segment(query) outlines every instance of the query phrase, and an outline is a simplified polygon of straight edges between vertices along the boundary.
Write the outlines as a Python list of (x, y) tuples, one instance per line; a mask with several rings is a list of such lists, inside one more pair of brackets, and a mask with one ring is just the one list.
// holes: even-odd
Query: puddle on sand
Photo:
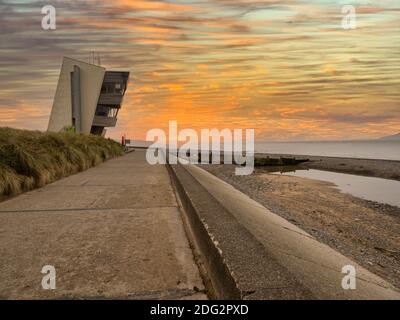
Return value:
[(400, 181), (379, 178), (371, 177), (367, 177), (349, 174), (340, 173), (311, 169), (300, 169), (292, 167), (284, 168), (282, 167), (269, 168), (268, 171), (273, 174), (280, 174), (289, 176), (293, 176), (331, 182), (335, 184), (342, 192), (347, 193), (360, 198), (390, 205), (400, 207)]

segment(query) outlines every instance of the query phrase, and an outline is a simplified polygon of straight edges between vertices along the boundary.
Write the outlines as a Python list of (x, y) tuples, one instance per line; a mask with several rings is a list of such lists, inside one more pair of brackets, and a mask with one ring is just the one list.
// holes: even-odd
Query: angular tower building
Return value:
[(73, 126), (76, 132), (88, 134), (104, 135), (107, 127), (115, 127), (119, 110), (121, 107), (124, 95), (126, 91), (129, 76), (129, 72), (121, 71), (108, 71), (103, 67), (73, 59), (64, 57), (48, 126), (48, 131), (58, 132), (64, 130), (64, 128)]

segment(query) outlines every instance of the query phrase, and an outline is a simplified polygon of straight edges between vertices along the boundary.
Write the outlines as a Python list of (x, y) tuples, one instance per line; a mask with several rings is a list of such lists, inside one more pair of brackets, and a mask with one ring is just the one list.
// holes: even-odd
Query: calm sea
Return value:
[(260, 141), (255, 143), (255, 151), (261, 153), (289, 154), (302, 155), (328, 156), (339, 157), (377, 159), (396, 160), (400, 160), (400, 141), (367, 141), (339, 141), (317, 142), (262, 142)]

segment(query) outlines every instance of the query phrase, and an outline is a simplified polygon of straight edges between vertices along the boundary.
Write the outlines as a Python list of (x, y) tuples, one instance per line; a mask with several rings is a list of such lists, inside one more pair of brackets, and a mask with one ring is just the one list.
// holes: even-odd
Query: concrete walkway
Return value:
[[(165, 166), (149, 166), (145, 159), (145, 151), (136, 150), (128, 155), (112, 160), (81, 173), (63, 179), (44, 187), (0, 203), (0, 298), (129, 298), (134, 299), (151, 298), (177, 299), (194, 298), (206, 298), (203, 285), (183, 228), (180, 210)], [(56, 270), (56, 290), (44, 290), (41, 284), (43, 276), (41, 270), (44, 265), (53, 265)]]

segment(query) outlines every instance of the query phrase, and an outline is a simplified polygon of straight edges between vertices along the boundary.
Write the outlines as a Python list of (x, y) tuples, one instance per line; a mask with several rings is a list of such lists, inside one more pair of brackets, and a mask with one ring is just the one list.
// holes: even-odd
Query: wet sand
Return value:
[[(309, 233), (317, 239), (353, 259), (368, 270), (375, 273), (400, 288), (400, 208), (361, 199), (340, 192), (332, 183), (282, 175), (274, 175), (261, 168), (256, 168), (254, 173), (249, 176), (235, 176), (234, 171), (235, 165), (202, 165), (201, 167), (237, 188), (275, 213), (285, 218)], [(304, 164), (310, 168), (349, 173), (361, 172), (365, 175), (379, 177), (388, 177), (400, 179), (400, 162), (392, 161), (350, 159), (322, 157), (308, 157), (314, 161)]]

